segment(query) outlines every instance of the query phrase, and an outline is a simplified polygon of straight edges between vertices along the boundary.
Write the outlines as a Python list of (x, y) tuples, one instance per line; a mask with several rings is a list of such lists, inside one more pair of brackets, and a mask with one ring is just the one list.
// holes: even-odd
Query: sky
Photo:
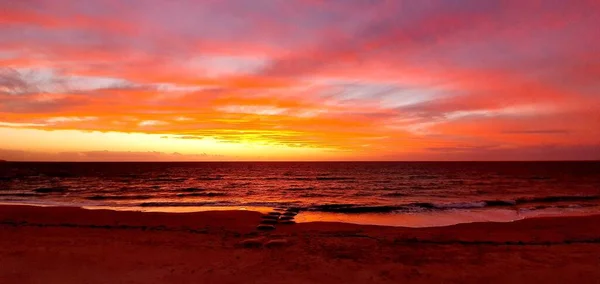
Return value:
[(0, 159), (43, 161), (349, 160), (561, 160), (600, 159), (600, 13), (600, 1), (481, 0), (330, 0), (218, 0), (78, 0), (9, 0), (0, 2)]

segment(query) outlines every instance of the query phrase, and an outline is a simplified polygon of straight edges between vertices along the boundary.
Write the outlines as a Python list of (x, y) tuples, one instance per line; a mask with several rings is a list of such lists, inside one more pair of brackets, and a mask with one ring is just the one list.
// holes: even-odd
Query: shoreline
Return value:
[[(0, 204), (0, 226), (9, 226), (70, 227), (85, 226), (101, 228), (113, 224), (127, 229), (127, 226), (146, 226), (156, 225), (164, 228), (168, 223), (188, 228), (185, 226), (203, 225), (210, 226), (216, 224), (221, 228), (231, 227), (232, 229), (257, 233), (256, 228), (265, 212), (261, 212), (249, 210), (212, 210), (193, 212), (159, 212), (123, 211), (108, 209), (89, 209), (78, 207), (68, 207), (17, 205), (10, 205)], [(512, 226), (519, 227), (523, 224), (543, 224), (547, 227), (551, 227), (555, 223), (564, 226), (575, 226), (580, 221), (590, 222), (596, 220), (600, 221), (600, 213), (598, 214), (562, 216), (536, 216), (508, 222), (492, 222), (486, 221), (454, 224), (445, 226), (415, 227), (391, 226), (371, 224), (358, 224), (345, 222), (327, 221), (311, 221), (282, 226), (286, 233), (292, 229), (316, 228), (323, 231), (328, 226), (334, 228), (377, 228), (384, 231), (443, 231), (451, 228), (462, 229), (481, 229), (481, 227), (508, 227)], [(600, 233), (600, 228), (587, 232), (581, 228), (577, 228), (573, 233)], [(221, 218), (228, 222), (221, 224)], [(200, 220), (199, 224), (194, 220)], [(598, 240), (600, 244), (600, 234)]]
[[(537, 210), (533, 211), (516, 208), (511, 209), (497, 208), (472, 208), (459, 210), (448, 210), (432, 212), (372, 213), (342, 213), (336, 212), (302, 211), (296, 218), (296, 223), (319, 222), (332, 222), (362, 225), (369, 225), (416, 228), (441, 227), (462, 224), (485, 222), (496, 222), (503, 223), (542, 217), (568, 217), (600, 215), (600, 210), (585, 210), (589, 208), (572, 208)], [(106, 210), (118, 212), (165, 213), (174, 213), (178, 214), (195, 213), (211, 211), (245, 211), (256, 212), (265, 214), (273, 209), (272, 207), (258, 206), (213, 206), (181, 207), (162, 207), (114, 206), (74, 205), (67, 203), (50, 204), (46, 203), (6, 202), (0, 202), (0, 206), (27, 206), (49, 208), (77, 208), (85, 210)]]
[[(311, 222), (277, 226), (274, 231), (264, 232), (255, 230), (262, 214), (251, 211), (211, 211), (176, 214), (172, 213), (95, 210), (66, 207), (1, 206), (0, 211), (0, 283), (179, 283), (184, 282), (237, 283), (244, 282), (267, 283), (333, 283), (390, 283), (409, 282), (432, 283), (506, 283), (510, 282), (559, 283), (569, 282), (588, 283), (600, 278), (599, 262), (600, 248), (600, 215), (573, 217), (539, 217), (505, 223), (488, 222), (461, 224), (442, 227), (410, 228), (328, 222)], [(241, 245), (247, 239), (259, 239), (263, 242), (279, 240), (275, 247), (248, 248)]]

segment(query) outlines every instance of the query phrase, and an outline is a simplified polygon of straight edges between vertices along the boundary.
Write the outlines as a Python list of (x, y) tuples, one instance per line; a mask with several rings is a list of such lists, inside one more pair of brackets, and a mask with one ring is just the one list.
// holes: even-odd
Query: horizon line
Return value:
[(600, 159), (579, 159), (557, 160), (328, 160), (283, 160), (279, 161), (265, 160), (220, 160), (190, 161), (163, 161), (159, 160), (137, 161), (132, 160), (120, 161), (115, 160), (113, 161), (71, 161), (65, 160), (47, 161), (25, 160), (21, 161), (5, 160), (0, 159), (0, 162), (5, 163), (400, 163), (445, 162), (453, 163), (460, 162), (600, 162)]

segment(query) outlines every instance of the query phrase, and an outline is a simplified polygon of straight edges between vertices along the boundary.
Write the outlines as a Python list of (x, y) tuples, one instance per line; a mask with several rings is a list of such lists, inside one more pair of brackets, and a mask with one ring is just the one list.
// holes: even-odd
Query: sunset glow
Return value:
[(109, 161), (118, 160), (499, 160), (600, 159), (600, 8), (600, 1), (325, 1), (309, 0), (287, 1), (140, 1), (66, 1), (35, 0), (0, 2), (0, 159), (13, 160)]

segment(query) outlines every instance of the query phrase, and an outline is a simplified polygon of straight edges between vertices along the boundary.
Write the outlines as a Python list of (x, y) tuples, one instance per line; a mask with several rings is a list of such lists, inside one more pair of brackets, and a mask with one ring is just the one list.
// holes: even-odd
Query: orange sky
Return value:
[(0, 159), (81, 161), (136, 160), (500, 160), (600, 159), (600, 29), (596, 28), (600, 12), (599, 1), (359, 1), (321, 1), (309, 0), (287, 1), (116, 1), (33, 0), (0, 2), (0, 141)]

